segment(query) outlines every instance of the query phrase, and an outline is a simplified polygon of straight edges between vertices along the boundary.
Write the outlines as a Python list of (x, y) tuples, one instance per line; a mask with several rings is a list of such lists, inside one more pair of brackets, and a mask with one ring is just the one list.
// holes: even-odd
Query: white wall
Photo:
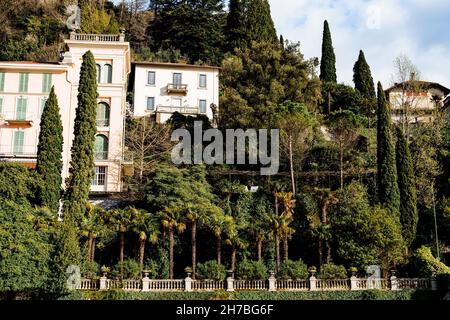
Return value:
[[(206, 100), (206, 114), (211, 120), (214, 116), (210, 107), (211, 103), (219, 106), (219, 68), (193, 66), (181, 64), (161, 64), (157, 63), (153, 64), (141, 64), (137, 63), (134, 76), (134, 116), (143, 116), (160, 111), (164, 113), (160, 115), (161, 122), (167, 121), (171, 116), (169, 107), (176, 106), (175, 99), (182, 99), (182, 109), (189, 113), (199, 113), (198, 108), (199, 100)], [(173, 73), (182, 73), (182, 83), (187, 85), (187, 95), (179, 94), (167, 94), (167, 85), (173, 83)], [(151, 112), (147, 111), (147, 97), (155, 97), (155, 111)], [(207, 75), (207, 84), (206, 88), (199, 88), (199, 79), (201, 73)], [(148, 85), (148, 71), (155, 71), (155, 85)]]

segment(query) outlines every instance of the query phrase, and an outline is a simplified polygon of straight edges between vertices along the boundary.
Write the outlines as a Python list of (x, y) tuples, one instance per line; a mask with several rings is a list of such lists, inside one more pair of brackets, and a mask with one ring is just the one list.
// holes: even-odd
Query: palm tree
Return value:
[(157, 243), (160, 234), (159, 227), (159, 222), (158, 217), (154, 215), (143, 210), (137, 210), (136, 215), (133, 220), (132, 230), (139, 235), (139, 262), (141, 270), (145, 269), (144, 268), (145, 243), (148, 241), (153, 244)]
[(125, 238), (125, 234), (132, 225), (134, 216), (136, 217), (137, 209), (133, 207), (128, 207), (124, 209), (117, 209), (111, 210), (107, 212), (107, 222), (110, 227), (119, 234), (119, 259), (121, 276), (123, 279), (123, 268), (124, 256)]
[(234, 272), (236, 268), (236, 257), (238, 249), (245, 249), (248, 245), (248, 244), (241, 236), (237, 230), (233, 230), (228, 236), (228, 237), (225, 243), (231, 246), (231, 251), (230, 268), (231, 272)]
[(105, 211), (101, 208), (88, 202), (86, 210), (81, 223), (81, 227), (82, 235), (88, 237), (87, 246), (87, 262), (93, 262), (95, 257), (96, 240), (100, 236), (104, 234), (107, 230), (104, 219), (105, 219)]
[(276, 259), (276, 271), (277, 273), (280, 269), (281, 260), (280, 257), (280, 236), (282, 233), (283, 228), (282, 226), (283, 224), (282, 217), (275, 213), (271, 215), (269, 219), (270, 229), (270, 238), (275, 241)]
[(163, 227), (167, 229), (169, 234), (169, 278), (173, 280), (174, 274), (173, 270), (174, 268), (174, 233), (177, 229), (178, 233), (182, 233), (186, 230), (186, 225), (183, 221), (182, 209), (175, 206), (171, 208), (165, 208), (165, 210), (160, 213), (161, 220)]
[(235, 229), (234, 219), (230, 216), (223, 213), (217, 213), (210, 216), (207, 222), (209, 228), (213, 233), (216, 239), (216, 246), (217, 264), (221, 264), (222, 252), (221, 247), (222, 249), (222, 236), (225, 234), (232, 234)]
[(320, 218), (322, 226), (322, 230), (321, 235), (322, 235), (319, 241), (319, 261), (322, 265), (323, 247), (322, 242), (325, 241), (326, 255), (326, 262), (328, 265), (331, 261), (331, 247), (329, 241), (331, 235), (329, 230), (330, 228), (328, 218), (328, 210), (331, 204), (338, 204), (338, 198), (335, 197), (333, 193), (330, 189), (320, 189), (316, 188), (315, 192), (317, 196), (320, 208)]
[(289, 239), (294, 232), (294, 230), (288, 226), (292, 223), (294, 214), (295, 199), (293, 199), (293, 192), (279, 192), (274, 196), (280, 200), (283, 207), (283, 212), (279, 215), (281, 216), (280, 223), (281, 233), (283, 237), (283, 241), (284, 261), (287, 262), (288, 260), (288, 243)]

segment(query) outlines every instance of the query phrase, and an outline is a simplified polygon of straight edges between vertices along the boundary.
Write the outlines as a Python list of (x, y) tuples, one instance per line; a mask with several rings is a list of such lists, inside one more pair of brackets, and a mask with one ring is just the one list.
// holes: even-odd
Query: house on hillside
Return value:
[(187, 116), (194, 116), (203, 115), (209, 118), (213, 122), (217, 119), (219, 104), (219, 79), (220, 67), (193, 65), (178, 63), (144, 62), (132, 62), (133, 73), (132, 77), (133, 105), (133, 116), (138, 117), (149, 116), (158, 123), (165, 123), (177, 112)]
[(21, 61), (0, 61), (0, 161), (18, 162), (32, 168), (36, 165), (40, 118), (51, 88), (55, 85), (55, 91), (58, 99), (63, 127), (64, 144), (62, 157), (63, 161), (63, 180), (68, 178), (77, 101), (79, 77), (83, 54), (89, 50), (93, 53), (96, 61), (98, 82), (97, 131), (95, 143), (95, 175), (91, 185), (91, 191), (98, 193), (113, 193), (122, 191), (122, 176), (124, 133), (124, 124), (126, 105), (127, 81), (131, 68), (129, 43), (124, 41), (124, 35), (92, 35), (71, 33), (70, 38), (64, 41), (68, 51), (62, 54), (62, 61), (58, 63), (41, 63)]
[(448, 96), (450, 93), (450, 89), (438, 83), (432, 82), (412, 80), (401, 83), (397, 83), (386, 91), (386, 95), (388, 98), (390, 103), (392, 115), (392, 119), (394, 123), (407, 123), (411, 124), (426, 123), (432, 121), (434, 117), (434, 112), (437, 108), (442, 109), (450, 103)]

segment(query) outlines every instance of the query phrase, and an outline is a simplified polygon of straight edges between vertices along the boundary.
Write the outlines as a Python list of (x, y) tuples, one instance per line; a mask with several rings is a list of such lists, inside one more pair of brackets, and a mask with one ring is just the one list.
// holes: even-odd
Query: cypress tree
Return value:
[(251, 41), (261, 42), (265, 42), (278, 43), (278, 38), (274, 24), (271, 15), (270, 5), (267, 0), (248, 0), (247, 5), (246, 30), (248, 43), (251, 43)]
[(229, 5), (229, 12), (227, 16), (227, 21), (224, 32), (225, 33), (226, 41), (225, 47), (228, 52), (233, 52), (235, 48), (244, 48), (246, 45), (246, 33), (244, 5), (242, 0), (230, 0)]
[(285, 41), (283, 35), (280, 35), (280, 45), (283, 50), (285, 49)]
[(375, 91), (374, 82), (371, 73), (370, 67), (367, 62), (365, 58), (364, 51), (360, 50), (359, 56), (354, 66), (353, 71), (354, 71), (353, 80), (355, 84), (355, 89), (359, 91), (364, 98), (369, 99), (375, 99), (376, 96)]
[(325, 20), (324, 23), (323, 37), (322, 46), (322, 53), (320, 71), (320, 79), (324, 82), (330, 82), (335, 83), (337, 82), (336, 67), (336, 58), (333, 47), (331, 34), (327, 20)]
[(53, 87), (52, 87), (41, 117), (36, 170), (42, 179), (42, 186), (40, 194), (40, 204), (47, 207), (56, 213), (58, 208), (58, 204), (61, 194), (62, 179), (61, 175), (63, 163), (62, 160), (63, 138), (63, 130), (57, 98)]
[(97, 92), (96, 67), (93, 54), (88, 50), (83, 56), (83, 62), (81, 66), (79, 85), (78, 100), (74, 129), (74, 138), (71, 150), (72, 159), (71, 157), (69, 177), (67, 184), (65, 214), (74, 219), (80, 218), (86, 208), (91, 182), (94, 175), (94, 147), (96, 131), (96, 110), (98, 93)]
[(378, 119), (377, 126), (377, 154), (378, 176), (378, 194), (381, 205), (382, 204), (391, 211), (391, 213), (397, 216), (399, 215), (400, 197), (397, 180), (397, 173), (395, 155), (395, 148), (391, 131), (391, 119), (390, 112), (381, 83), (378, 83), (378, 106), (377, 115)]
[(396, 158), (398, 178), (398, 183), (400, 194), (400, 221), (402, 225), (403, 236), (407, 244), (410, 246), (414, 240), (416, 234), (418, 221), (417, 202), (417, 196), (415, 184), (414, 171), (413, 163), (408, 144), (401, 128), (397, 126), (396, 131), (397, 135), (396, 154)]

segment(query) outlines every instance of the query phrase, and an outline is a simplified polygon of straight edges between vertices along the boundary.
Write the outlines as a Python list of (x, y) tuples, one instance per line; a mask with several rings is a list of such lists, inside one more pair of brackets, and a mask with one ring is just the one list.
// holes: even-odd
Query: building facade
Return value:
[(79, 77), (83, 54), (90, 50), (96, 59), (99, 98), (97, 108), (97, 132), (95, 144), (95, 174), (91, 188), (91, 192), (120, 192), (122, 187), (121, 183), (124, 141), (124, 125), (126, 105), (127, 79), (131, 69), (129, 45), (124, 39), (124, 35), (88, 35), (71, 33), (70, 39), (65, 41), (67, 48), (61, 63), (7, 62), (0, 62), (0, 161), (20, 162), (29, 167), (35, 167), (36, 161), (40, 119), (44, 105), (52, 86), (54, 85), (59, 104), (63, 126), (63, 170), (62, 175), (64, 180), (68, 177), (71, 155), (71, 147), (73, 139), (74, 122), (76, 113)]
[(394, 86), (385, 91), (390, 103), (393, 123), (408, 123), (413, 124), (432, 122), (434, 118), (433, 112), (438, 108), (444, 108), (446, 104), (446, 98), (450, 93), (450, 89), (449, 89), (437, 83), (415, 80), (393, 85)]
[(219, 79), (220, 67), (191, 65), (175, 63), (143, 62), (133, 62), (134, 75), (133, 84), (133, 113), (135, 117), (150, 116), (154, 117), (157, 123), (164, 123), (168, 121), (175, 112), (191, 116), (202, 115), (206, 116), (212, 121), (218, 113), (219, 101)]

